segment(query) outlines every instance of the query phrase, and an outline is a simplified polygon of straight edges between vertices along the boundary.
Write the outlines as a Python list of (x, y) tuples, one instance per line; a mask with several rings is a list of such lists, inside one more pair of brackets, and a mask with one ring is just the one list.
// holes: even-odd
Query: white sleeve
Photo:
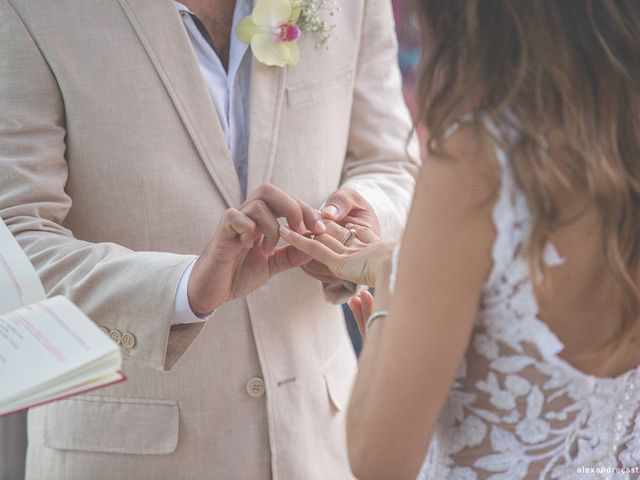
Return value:
[(175, 301), (174, 314), (171, 325), (188, 324), (202, 322), (210, 318), (210, 315), (202, 318), (194, 314), (189, 304), (188, 297), (188, 285), (191, 273), (197, 259), (195, 259), (184, 272), (182, 276), (176, 292), (176, 297)]

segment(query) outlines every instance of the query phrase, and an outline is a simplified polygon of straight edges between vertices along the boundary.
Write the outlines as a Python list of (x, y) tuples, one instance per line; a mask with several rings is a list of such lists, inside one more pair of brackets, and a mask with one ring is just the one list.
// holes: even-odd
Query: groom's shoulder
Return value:
[(123, 16), (123, 10), (119, 0), (0, 0), (0, 5), (4, 14), (9, 12), (23, 22), (29, 29), (33, 28), (37, 29), (46, 27), (51, 31), (59, 31), (87, 28), (94, 24), (107, 22), (115, 15), (119, 17)]
[(80, 2), (76, 0), (0, 0), (0, 4), (4, 7), (10, 8), (20, 15), (32, 17), (36, 16), (53, 15), (52, 19), (65, 17), (69, 18), (73, 18), (76, 11), (81, 11), (92, 6), (101, 4), (119, 6), (118, 0), (83, 0)]
[[(106, 52), (110, 45), (125, 49), (132, 38), (128, 34), (132, 29), (131, 22), (120, 0), (0, 0), (0, 24), (16, 31), (23, 30), (29, 35), (46, 58), (53, 54), (63, 62), (70, 58), (87, 55), (97, 50)], [(127, 0), (131, 2), (138, 2), (143, 0)], [(153, 4), (153, 0), (145, 0)]]

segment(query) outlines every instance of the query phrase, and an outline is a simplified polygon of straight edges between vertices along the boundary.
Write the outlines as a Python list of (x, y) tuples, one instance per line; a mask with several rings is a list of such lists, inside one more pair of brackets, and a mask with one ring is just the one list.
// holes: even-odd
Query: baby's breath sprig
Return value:
[(327, 21), (323, 17), (327, 16), (332, 17), (341, 10), (335, 0), (297, 0), (292, 2), (293, 9), (299, 9), (300, 15), (297, 24), (302, 32), (313, 35), (316, 39), (316, 46), (324, 46), (330, 38), (332, 32), (336, 25)]

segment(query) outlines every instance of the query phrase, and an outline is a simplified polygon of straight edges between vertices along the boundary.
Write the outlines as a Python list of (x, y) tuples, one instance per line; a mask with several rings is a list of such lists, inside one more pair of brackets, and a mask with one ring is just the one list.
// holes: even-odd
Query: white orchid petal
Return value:
[(300, 57), (299, 48), (297, 42), (288, 42), (283, 45), (288, 51), (288, 60), (287, 64), (292, 66), (298, 64)]
[(257, 60), (266, 65), (271, 66), (277, 66), (282, 67), (286, 65), (295, 65), (299, 60), (299, 51), (296, 42), (283, 42), (273, 35), (259, 34), (255, 34), (251, 41), (251, 46), (253, 54)]
[(257, 1), (252, 13), (253, 20), (256, 25), (265, 26), (277, 27), (283, 23), (289, 22), (292, 14), (292, 6), (290, 0), (257, 0)]
[(260, 32), (262, 27), (257, 26), (254, 22), (251, 16), (245, 16), (239, 23), (236, 30), (236, 35), (242, 42), (247, 43), (251, 43), (251, 39), (255, 34)]

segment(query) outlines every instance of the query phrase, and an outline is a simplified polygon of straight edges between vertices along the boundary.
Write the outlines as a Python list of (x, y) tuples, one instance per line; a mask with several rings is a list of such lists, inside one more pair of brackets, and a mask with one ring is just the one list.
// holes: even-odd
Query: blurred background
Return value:
[(411, 11), (414, 2), (406, 0), (392, 0), (399, 44), (399, 49), (398, 60), (403, 77), (405, 98), (411, 111), (415, 114), (416, 110), (416, 105), (414, 99), (414, 93), (418, 69), (421, 57), (421, 47), (419, 26), (416, 19), (416, 15), (413, 15)]
[[(410, 110), (415, 114), (416, 108), (414, 100), (414, 92), (418, 65), (420, 60), (420, 51), (419, 28), (415, 21), (415, 15), (411, 15), (410, 8), (411, 0), (392, 0), (399, 42), (399, 53), (398, 60), (403, 76), (405, 97)], [(24, 457), (27, 443), (26, 428), (26, 415), (20, 414), (0, 419), (0, 480), (22, 480), (24, 476)], [(362, 341), (348, 308), (345, 307), (345, 313), (348, 329), (357, 353), (361, 349)]]

